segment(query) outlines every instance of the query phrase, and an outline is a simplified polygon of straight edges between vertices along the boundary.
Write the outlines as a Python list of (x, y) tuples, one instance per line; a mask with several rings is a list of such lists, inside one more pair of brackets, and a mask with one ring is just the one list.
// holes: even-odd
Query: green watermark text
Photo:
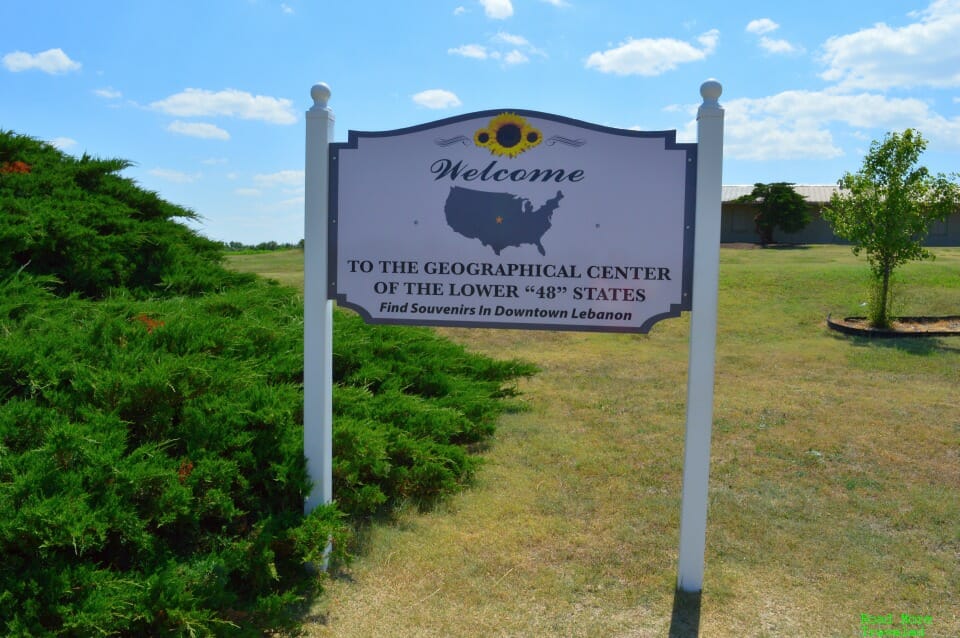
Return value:
[(930, 615), (902, 613), (898, 614), (881, 614), (875, 615), (863, 613), (860, 616), (860, 635), (865, 638), (886, 638), (925, 637), (927, 631), (932, 624), (933, 619)]

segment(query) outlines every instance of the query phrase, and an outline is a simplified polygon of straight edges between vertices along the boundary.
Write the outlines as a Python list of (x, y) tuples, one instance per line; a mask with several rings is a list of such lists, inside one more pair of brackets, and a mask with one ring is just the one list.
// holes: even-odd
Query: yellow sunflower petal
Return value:
[(514, 157), (538, 144), (542, 137), (539, 131), (533, 127), (521, 116), (514, 113), (505, 112), (493, 117), (486, 128), (477, 130), (474, 136), (475, 144), (489, 149), (492, 154), (501, 156)]

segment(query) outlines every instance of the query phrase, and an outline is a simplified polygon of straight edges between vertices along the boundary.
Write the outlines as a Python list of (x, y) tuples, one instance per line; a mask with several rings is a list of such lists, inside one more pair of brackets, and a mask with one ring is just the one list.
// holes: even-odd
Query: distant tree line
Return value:
[(293, 249), (298, 249), (302, 250), (304, 246), (304, 240), (300, 239), (297, 243), (283, 243), (272, 241), (262, 242), (254, 245), (246, 244), (237, 241), (223, 242), (219, 242), (225, 251), (239, 252), (240, 251), (271, 251)]

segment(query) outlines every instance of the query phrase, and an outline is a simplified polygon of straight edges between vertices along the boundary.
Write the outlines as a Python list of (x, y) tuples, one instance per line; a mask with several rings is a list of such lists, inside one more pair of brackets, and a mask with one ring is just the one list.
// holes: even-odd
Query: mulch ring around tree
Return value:
[(880, 338), (960, 336), (960, 316), (926, 317), (898, 317), (891, 321), (891, 327), (887, 329), (872, 328), (865, 317), (848, 317), (841, 319), (834, 319), (828, 315), (827, 322), (828, 327), (836, 331), (850, 335)]

